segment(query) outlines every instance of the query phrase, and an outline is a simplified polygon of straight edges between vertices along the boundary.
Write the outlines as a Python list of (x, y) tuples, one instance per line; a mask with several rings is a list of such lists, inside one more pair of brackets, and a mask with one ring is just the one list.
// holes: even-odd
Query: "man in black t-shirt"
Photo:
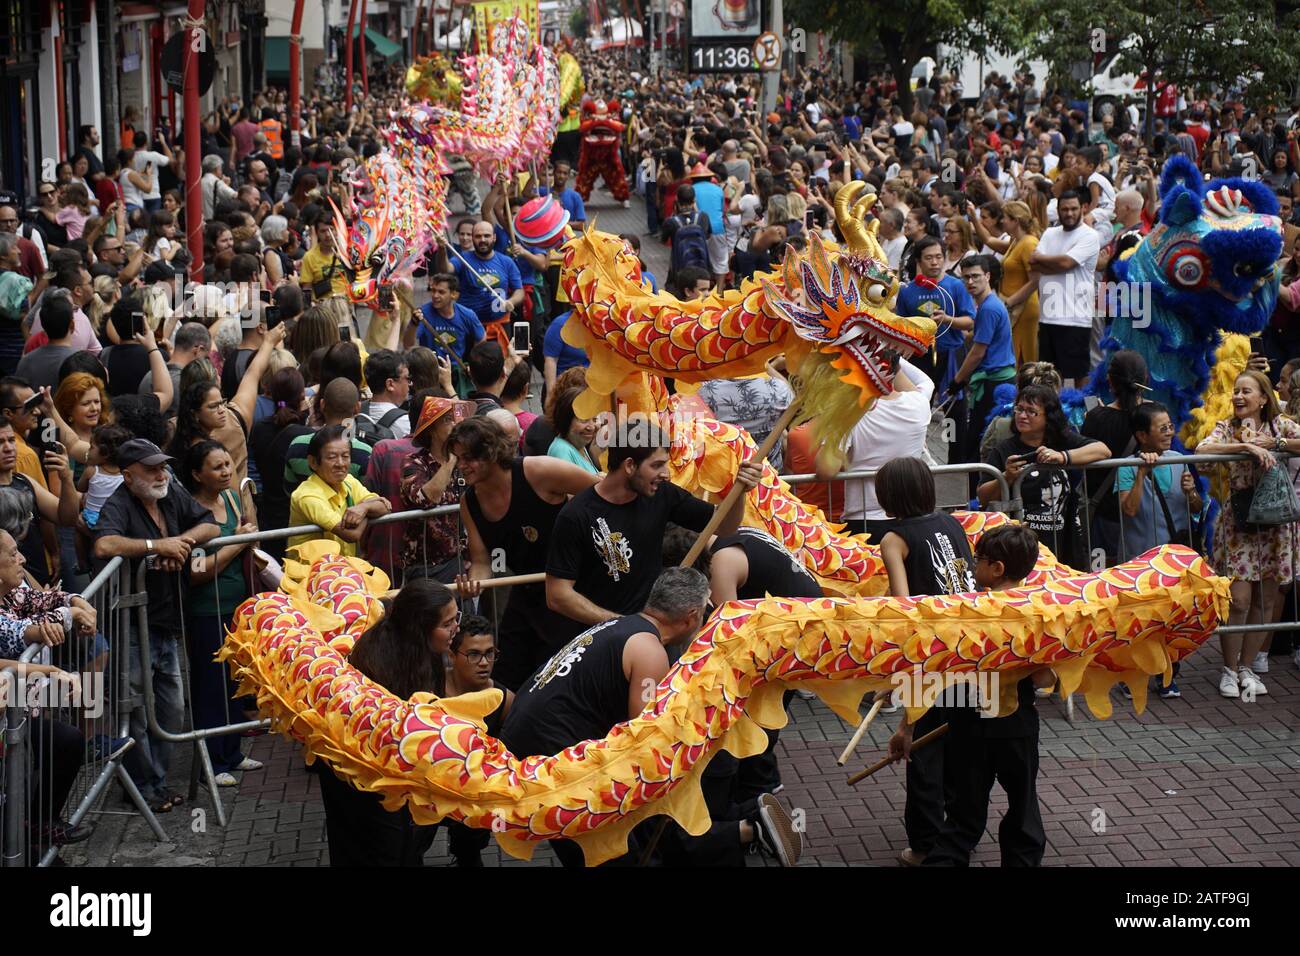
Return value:
[[(608, 474), (595, 485), (575, 496), (561, 511), (554, 526), (546, 571), (547, 606), (574, 622), (573, 631), (638, 611), (644, 606), (652, 584), (663, 565), (662, 546), (669, 521), (702, 532), (713, 514), (713, 508), (668, 481), (668, 436), (646, 418), (632, 418), (619, 423), (619, 442), (608, 448)], [(735, 533), (743, 517), (743, 504), (739, 498), (717, 528), (719, 537)], [(760, 465), (749, 461), (741, 465), (736, 478), (747, 490), (755, 488), (761, 476)]]
[[(549, 756), (580, 743), (606, 737), (615, 725), (640, 717), (670, 668), (665, 646), (689, 642), (703, 623), (709, 583), (699, 572), (689, 568), (669, 568), (655, 578), (645, 607), (638, 613), (603, 621), (578, 634), (521, 684), (499, 736), (515, 757)], [(717, 865), (743, 865), (744, 847), (756, 842), (787, 866), (796, 863), (803, 844), (783, 807), (769, 794), (754, 802), (748, 818), (716, 822), (704, 836), (669, 842), (690, 844), (692, 862)], [(565, 866), (581, 866), (585, 860), (579, 846), (567, 840), (554, 840), (551, 844)], [(636, 861), (640, 834), (634, 833), (629, 841), (630, 852), (612, 863), (628, 865)]]

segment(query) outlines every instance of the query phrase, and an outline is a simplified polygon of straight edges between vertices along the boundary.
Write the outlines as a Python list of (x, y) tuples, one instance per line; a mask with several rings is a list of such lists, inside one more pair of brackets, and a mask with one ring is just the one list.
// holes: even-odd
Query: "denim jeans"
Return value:
[[(143, 678), (137, 634), (133, 634), (130, 644), (130, 693), (141, 698), (140, 702), (130, 715), (130, 733), (137, 743), (125, 756), (123, 764), (147, 801), (166, 796), (166, 778), (172, 756), (173, 744), (159, 739), (149, 733), (143, 695)], [(151, 629), (149, 636), (152, 668), (149, 678), (152, 682), (158, 726), (175, 734), (183, 729), (184, 707), (177, 632)]]

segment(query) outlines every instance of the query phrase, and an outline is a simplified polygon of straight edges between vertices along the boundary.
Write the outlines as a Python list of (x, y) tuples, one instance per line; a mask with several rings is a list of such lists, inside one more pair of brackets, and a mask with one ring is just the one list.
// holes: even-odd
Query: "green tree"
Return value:
[[(1300, 11), (1245, 0), (1030, 0), (1024, 19), (1032, 53), (1052, 65), (1054, 76), (1065, 77), (1073, 65), (1097, 62), (1096, 58), (1118, 53), (1112, 72), (1140, 74), (1156, 78), (1146, 85), (1146, 116), (1151, 117), (1158, 92), (1171, 83), (1187, 93), (1211, 96), (1237, 91), (1252, 108), (1293, 98), (1300, 73)], [(1082, 92), (1089, 92), (1086, 80), (1078, 85)]]
[(907, 115), (913, 110), (913, 100), (909, 82), (913, 66), (924, 56), (935, 54), (938, 44), (963, 50), (1012, 53), (1029, 45), (1024, 29), (1023, 0), (900, 0), (889, 3), (859, 0), (784, 0), (784, 15), (788, 27), (802, 27), (810, 33), (818, 29), (862, 52), (878, 44), (898, 84), (898, 104)]
[(576, 38), (586, 38), (589, 33), (589, 17), (585, 5), (580, 3), (571, 12), (568, 21), (569, 32)]

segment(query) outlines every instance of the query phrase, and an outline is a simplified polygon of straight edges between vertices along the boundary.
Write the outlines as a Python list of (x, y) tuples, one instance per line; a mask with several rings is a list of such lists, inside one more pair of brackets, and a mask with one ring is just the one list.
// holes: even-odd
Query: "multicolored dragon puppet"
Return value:
[[(885, 577), (879, 553), (862, 538), (845, 537), (820, 511), (802, 503), (766, 464), (762, 483), (746, 498), (746, 522), (767, 531), (816, 574), (831, 598), (732, 602), (718, 609), (637, 717), (559, 754), (516, 758), (486, 733), (482, 720), (500, 704), (497, 689), (444, 700), (425, 693), (400, 701), (349, 666), (347, 656), (356, 637), (379, 617), (388, 580), (360, 560), (328, 555), (329, 542), (312, 542), (288, 568), (282, 592), (259, 595), (242, 604), (221, 655), (275, 726), (356, 786), (381, 794), (388, 809), (406, 805), (419, 824), (451, 819), (492, 830), (506, 852), (526, 859), (539, 841), (563, 836), (580, 842), (591, 865), (622, 854), (631, 828), (650, 815), (667, 814), (696, 835), (710, 825), (698, 782), (709, 761), (723, 748), (740, 758), (761, 752), (768, 744), (763, 729), (785, 725), (781, 694), (790, 685), (809, 688), (845, 719), (855, 721), (863, 694), (892, 687), (901, 676), (997, 673), (1011, 698), (1018, 678), (1045, 665), (1056, 669), (1065, 692), (1082, 691), (1095, 715), (1110, 715), (1109, 688), (1124, 679), (1143, 708), (1148, 675), (1163, 674), (1207, 639), (1227, 611), (1228, 586), (1191, 550), (1168, 546), (1101, 573), (1077, 575), (1045, 551), (1021, 590), (928, 598), (884, 597)], [(683, 303), (645, 289), (636, 260), (612, 237), (589, 231), (568, 244), (563, 279), (580, 321), (565, 326), (592, 357), (587, 398), (598, 405), (612, 397), (666, 417), (672, 436), (672, 478), (685, 487), (722, 496), (730, 489), (738, 462), (756, 456), (754, 442), (741, 430), (707, 418), (675, 414), (686, 399), (667, 400), (661, 376), (687, 383), (762, 369), (766, 359), (784, 351), (810, 406), (847, 422), (892, 386), (891, 350), (908, 354), (930, 346), (934, 325), (893, 315), (888, 305), (896, 286), (872, 233), (852, 213), (853, 191), (838, 199), (844, 249), (814, 242), (806, 259), (787, 258), (781, 273), (699, 302)], [(981, 513), (958, 515), (971, 538), (1008, 519)]]
[[(1149, 314), (1136, 314), (1132, 307), (1113, 319), (1109, 336), (1101, 345), (1108, 356), (1121, 348), (1137, 350), (1147, 361), (1154, 400), (1165, 404), (1187, 447), (1193, 446), (1228, 412), (1227, 397), (1236, 374), (1244, 367), (1250, 348), (1246, 337), (1263, 329), (1273, 311), (1279, 291), (1278, 260), (1284, 235), (1276, 197), (1264, 183), (1237, 178), (1204, 182), (1201, 174), (1185, 156), (1175, 156), (1166, 163), (1160, 180), (1160, 221), (1116, 270), (1122, 282), (1150, 289), (1150, 295), (1128, 295), (1128, 302), (1149, 302)], [(1095, 373), (1090, 389), (1098, 394), (1107, 395), (1104, 364)]]
[(597, 179), (602, 178), (614, 198), (620, 202), (628, 202), (630, 194), (620, 154), (620, 142), (625, 125), (618, 120), (619, 104), (617, 99), (588, 101), (583, 108), (585, 117), (580, 126), (581, 140), (578, 170), (574, 188), (587, 202)]
[(461, 155), (482, 175), (494, 179), (499, 173), (523, 170), (548, 149), (559, 121), (558, 68), (552, 52), (532, 42), (527, 26), (518, 17), (493, 31), (491, 55), (460, 57), (460, 74), (443, 72), (447, 96), (440, 95), (443, 87), (431, 88), (440, 65), (435, 57), (421, 62), (407, 78), (417, 91), (438, 93), (433, 102), (417, 103), (402, 110), (383, 131), (388, 147), (359, 166), (352, 175), (353, 201), (349, 208), (335, 210), (336, 248), (353, 278), (348, 296), (354, 303), (376, 308), (379, 287), (408, 279), (430, 248), (446, 233), (448, 166), (443, 157)]

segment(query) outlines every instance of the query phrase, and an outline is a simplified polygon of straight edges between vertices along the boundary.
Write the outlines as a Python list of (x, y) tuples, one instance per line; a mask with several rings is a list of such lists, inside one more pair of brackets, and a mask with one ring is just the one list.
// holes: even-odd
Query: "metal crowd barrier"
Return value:
[(128, 731), (129, 715), (134, 704), (129, 693), (129, 657), (126, 639), (130, 597), (125, 591), (126, 561), (114, 557), (79, 596), (96, 610), (96, 635), (86, 639), (75, 632), (56, 648), (32, 643), (19, 660), (25, 664), (53, 664), (80, 677), (80, 695), (63, 697), (49, 692), (48, 678), (29, 676), (25, 681), (9, 668), (3, 673), (4, 689), (13, 696), (6, 698), (5, 800), (3, 833), (5, 866), (22, 866), (34, 862), (47, 867), (56, 857), (63, 837), (56, 831), (78, 827), (92, 814), (117, 812), (103, 809), (103, 797), (114, 778), (121, 782), (127, 797), (160, 840), (166, 836), (122, 764), (135, 744)]
[[(149, 735), (152, 739), (169, 744), (192, 743), (195, 749), (189, 791), (190, 801), (197, 799), (200, 777), (208, 789), (218, 824), (225, 827), (227, 820), (215, 769), (205, 741), (214, 737), (263, 731), (271, 725), (266, 719), (237, 719), (231, 710), (236, 701), (226, 694), (226, 722), (216, 726), (198, 727), (194, 718), (193, 683), (196, 667), (215, 668), (212, 679), (226, 680), (229, 665), (211, 659), (195, 660), (192, 654), (188, 620), (183, 618), (178, 656), (181, 666), (181, 684), (185, 712), (189, 715), (188, 730), (162, 727), (157, 714), (157, 701), (151, 680), (142, 682), (143, 706)], [(307, 534), (323, 534), (325, 530), (313, 524), (215, 538), (204, 545), (204, 552), (211, 554), (228, 545), (261, 543)], [(431, 509), (394, 512), (368, 522), (373, 527), (451, 515), (457, 515), (458, 536), (461, 532), (458, 505), (444, 505)], [(152, 653), (149, 639), (136, 639), (135, 643), (142, 674), (151, 674), (153, 666)], [(147, 602), (141, 600), (137, 606), (135, 635), (149, 635)], [(145, 564), (141, 560), (135, 576), (136, 595), (145, 594)], [(388, 568), (398, 567), (398, 561), (389, 536)], [(218, 606), (225, 612), (220, 593), (220, 577), (214, 583)], [(496, 592), (492, 590), (490, 594), (495, 619)]]

